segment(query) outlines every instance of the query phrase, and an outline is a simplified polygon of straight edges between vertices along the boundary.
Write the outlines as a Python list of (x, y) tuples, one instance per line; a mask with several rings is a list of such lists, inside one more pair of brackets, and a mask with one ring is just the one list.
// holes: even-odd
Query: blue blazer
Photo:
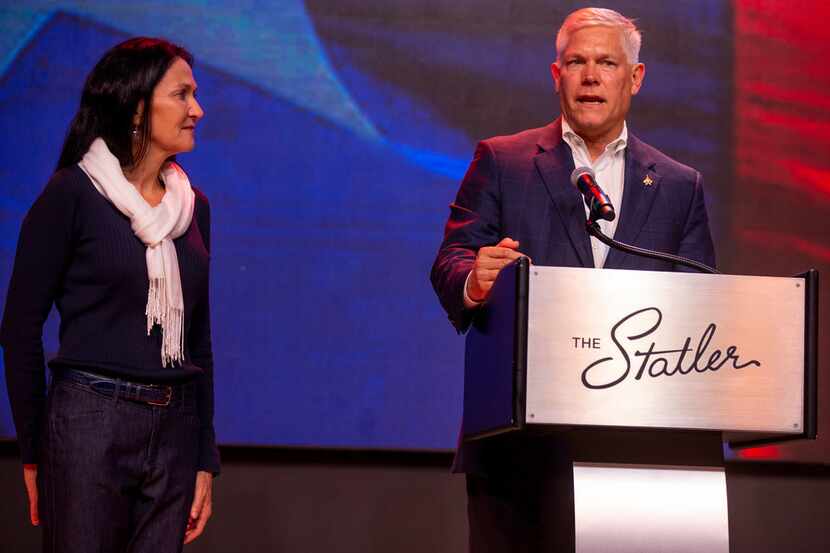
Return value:
[[(432, 284), (453, 325), (462, 333), (469, 327), (474, 311), (466, 309), (463, 302), (463, 288), (479, 247), (496, 244), (505, 236), (520, 241), (519, 250), (530, 257), (534, 264), (544, 266), (594, 267), (591, 245), (585, 226), (586, 217), (582, 196), (569, 180), (574, 164), (570, 148), (562, 138), (561, 119), (544, 127), (527, 130), (511, 136), (494, 137), (480, 142), (450, 211), (444, 238), (431, 272)], [(614, 237), (621, 242), (691, 258), (714, 267), (715, 257), (704, 200), (703, 180), (699, 172), (670, 158), (629, 133), (625, 157), (625, 177), (622, 204), (618, 205), (620, 217)], [(606, 260), (605, 268), (652, 270), (684, 270), (669, 263), (627, 254), (611, 249)], [(472, 469), (472, 446), (464, 446), (456, 460), (456, 468), (466, 472)]]
[[(594, 267), (590, 240), (585, 228), (585, 214), (582, 196), (569, 180), (574, 164), (570, 148), (562, 138), (561, 121), (557, 120), (545, 127), (527, 130), (511, 136), (494, 137), (480, 142), (455, 200), (451, 205), (444, 238), (431, 272), (432, 284), (453, 325), (462, 333), (469, 326), (472, 314), (463, 304), (463, 286), (480, 247), (497, 244), (504, 236), (520, 241), (519, 250), (530, 257), (536, 265), (551, 266)], [(714, 266), (715, 257), (704, 200), (703, 179), (699, 172), (674, 160), (629, 134), (625, 157), (625, 177), (622, 204), (615, 202), (621, 216), (614, 237), (620, 241), (642, 247), (683, 256)], [(623, 253), (612, 249), (605, 262), (605, 268), (654, 270), (683, 270), (668, 263)]]

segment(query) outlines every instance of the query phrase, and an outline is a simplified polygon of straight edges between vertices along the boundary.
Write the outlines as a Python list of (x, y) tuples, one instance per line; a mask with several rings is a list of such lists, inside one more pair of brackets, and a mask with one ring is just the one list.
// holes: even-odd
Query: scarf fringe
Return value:
[(161, 354), (163, 366), (171, 365), (183, 362), (184, 341), (183, 330), (183, 310), (168, 305), (164, 278), (154, 278), (149, 281), (148, 301), (145, 312), (147, 319), (147, 334), (149, 335), (156, 324), (160, 325), (162, 333), (162, 341)]

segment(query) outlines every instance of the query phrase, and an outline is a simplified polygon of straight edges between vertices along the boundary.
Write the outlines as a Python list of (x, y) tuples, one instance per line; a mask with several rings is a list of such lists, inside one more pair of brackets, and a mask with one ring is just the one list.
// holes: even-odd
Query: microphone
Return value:
[(579, 190), (582, 194), (586, 205), (589, 209), (590, 216), (590, 220), (602, 219), (608, 221), (613, 221), (615, 218), (615, 211), (610, 199), (607, 195), (599, 186), (596, 182), (594, 173), (591, 168), (582, 166), (575, 169), (571, 175), (571, 181)]

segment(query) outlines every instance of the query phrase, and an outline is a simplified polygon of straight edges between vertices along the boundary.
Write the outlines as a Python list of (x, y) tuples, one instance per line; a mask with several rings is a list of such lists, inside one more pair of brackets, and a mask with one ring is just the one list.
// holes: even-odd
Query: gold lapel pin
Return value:
[(648, 175), (646, 175), (643, 180), (643, 184), (647, 186), (651, 186), (653, 183), (654, 182), (652, 178)]

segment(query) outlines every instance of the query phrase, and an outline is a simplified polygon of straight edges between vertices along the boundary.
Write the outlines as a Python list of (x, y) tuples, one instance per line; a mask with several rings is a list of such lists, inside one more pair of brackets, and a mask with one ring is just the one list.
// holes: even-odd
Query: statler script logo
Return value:
[[(633, 357), (635, 361), (640, 358), (639, 367), (633, 375), (634, 380), (640, 380), (646, 375), (653, 378), (687, 375), (693, 372), (701, 373), (718, 371), (729, 363), (733, 369), (741, 369), (751, 366), (761, 366), (760, 361), (753, 359), (742, 363), (736, 345), (730, 345), (722, 349), (708, 349), (718, 327), (713, 323), (708, 324), (699, 339), (695, 348), (692, 348), (692, 337), (688, 337), (679, 349), (657, 349), (657, 344), (652, 340), (645, 350), (639, 349), (637, 343), (647, 343), (646, 339), (659, 328), (663, 318), (662, 312), (657, 307), (649, 307), (634, 312), (624, 317), (612, 327), (611, 338), (619, 352), (619, 357), (611, 356), (598, 359), (586, 367), (582, 373), (581, 379), (584, 386), (590, 389), (605, 389), (618, 385), (632, 374)], [(621, 336), (631, 346), (624, 345)], [(602, 376), (595, 376), (601, 372)]]

